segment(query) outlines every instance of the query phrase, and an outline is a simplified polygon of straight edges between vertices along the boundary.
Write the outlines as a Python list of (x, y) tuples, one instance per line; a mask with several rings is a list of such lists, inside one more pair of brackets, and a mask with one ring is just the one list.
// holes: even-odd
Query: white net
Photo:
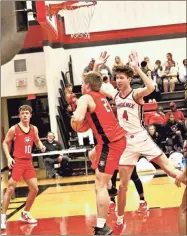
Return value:
[[(63, 9), (65, 17), (65, 19), (69, 19), (68, 20), (71, 25), (71, 37), (74, 38), (90, 38), (90, 31), (89, 31), (92, 18), (94, 14), (96, 3), (92, 2), (78, 2), (80, 3), (76, 3), (71, 6), (68, 6), (68, 9), (66, 8)], [(75, 6), (77, 6), (77, 9), (74, 9)]]

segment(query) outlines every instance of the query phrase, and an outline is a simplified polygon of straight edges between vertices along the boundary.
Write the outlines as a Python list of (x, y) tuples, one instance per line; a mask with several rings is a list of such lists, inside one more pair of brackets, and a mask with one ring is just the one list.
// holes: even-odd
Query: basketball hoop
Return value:
[(71, 33), (71, 37), (74, 38), (90, 38), (90, 31), (89, 33), (90, 25), (91, 21), (94, 14), (95, 8), (95, 7), (97, 3), (96, 1), (88, 1), (84, 2), (80, 1), (68, 1), (58, 4), (49, 4), (48, 8), (46, 9), (48, 15), (57, 15), (60, 10), (64, 12), (65, 18), (67, 17), (67, 19), (72, 22), (71, 23), (73, 33)]

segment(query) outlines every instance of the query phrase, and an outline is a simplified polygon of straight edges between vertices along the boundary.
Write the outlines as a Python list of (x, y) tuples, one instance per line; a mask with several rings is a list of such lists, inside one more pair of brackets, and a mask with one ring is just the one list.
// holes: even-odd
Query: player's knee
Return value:
[(127, 191), (128, 189), (128, 185), (125, 181), (121, 181), (119, 186), (119, 190), (122, 191)]
[(34, 193), (32, 194), (37, 194), (39, 190), (38, 187), (39, 186), (35, 186), (30, 188), (29, 187), (30, 192)]
[(106, 188), (107, 189), (108, 182), (105, 182), (107, 181), (103, 178), (99, 177), (96, 175), (96, 179), (95, 186), (97, 192), (100, 188), (101, 189)]
[(95, 185), (96, 191), (99, 189), (106, 188), (107, 190), (107, 183), (106, 183), (103, 181), (97, 181)]
[(14, 186), (9, 186), (7, 189), (7, 194), (11, 196), (12, 195), (14, 194), (15, 188)]

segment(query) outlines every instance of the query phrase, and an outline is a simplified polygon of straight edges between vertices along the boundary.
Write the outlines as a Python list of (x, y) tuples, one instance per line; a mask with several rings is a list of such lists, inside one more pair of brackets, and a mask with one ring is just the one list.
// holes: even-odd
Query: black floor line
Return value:
[[(61, 186), (61, 187), (66, 186), (74, 186), (78, 185), (93, 184), (95, 183), (95, 180), (92, 180), (88, 181), (75, 182), (65, 183), (50, 184), (46, 185), (40, 185), (38, 186), (39, 190), (37, 197), (47, 189), (50, 187), (54, 187)], [(23, 201), (19, 201), (21, 202), (11, 202), (14, 203), (24, 203), (16, 209), (14, 211), (7, 215), (7, 219), (8, 219), (18, 212), (20, 210), (25, 206), (25, 202)], [(29, 191), (27, 187), (17, 187), (16, 190), (16, 195), (22, 192), (23, 192), (24, 189), (24, 196), (15, 196), (20, 198), (23, 197), (24, 197), (28, 194), (28, 190)], [(163, 177), (168, 176), (165, 174), (156, 174), (155, 173), (154, 178)], [(116, 180), (119, 181), (119, 178)], [(151, 209), (153, 209), (152, 207)]]
[[(7, 215), (7, 219), (8, 219), (18, 212), (20, 210), (25, 206), (26, 202), (23, 203), (23, 204), (14, 210), (14, 211)], [(39, 191), (37, 197), (49, 187), (47, 186), (37, 186), (39, 187)], [(18, 187), (18, 189), (20, 188), (24, 188), (22, 187)], [(20, 197), (19, 195), (18, 197)], [(13, 201), (12, 203), (14, 203)]]
[(23, 203), (25, 203), (25, 201), (18, 201), (14, 202), (10, 202), (10, 204)]
[(13, 207), (11, 208), (11, 207), (7, 209), (9, 210), (13, 210), (17, 209), (17, 207)]
[(149, 209), (151, 210), (152, 209), (160, 209), (160, 207), (150, 207)]
[(153, 178), (163, 177), (167, 177), (168, 175), (164, 173), (162, 174), (157, 174), (156, 176), (155, 174)]
[(8, 219), (18, 212), (20, 210), (25, 206), (25, 203), (20, 206), (15, 210), (9, 214), (7, 215), (7, 219)]

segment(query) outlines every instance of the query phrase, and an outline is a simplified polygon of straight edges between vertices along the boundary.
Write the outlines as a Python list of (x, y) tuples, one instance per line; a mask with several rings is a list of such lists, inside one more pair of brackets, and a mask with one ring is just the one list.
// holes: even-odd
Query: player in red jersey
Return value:
[(96, 178), (95, 183), (96, 192), (97, 212), (97, 225), (94, 231), (95, 235), (109, 235), (113, 232), (106, 224), (106, 219), (109, 207), (109, 197), (107, 188), (113, 174), (113, 173), (118, 167), (120, 157), (124, 150), (126, 145), (125, 132), (119, 125), (115, 116), (108, 102), (105, 97), (99, 91), (102, 85), (102, 81), (101, 77), (98, 73), (90, 72), (83, 78), (82, 88), (82, 92), (84, 95), (80, 97), (77, 104), (77, 108), (72, 118), (72, 122), (75, 122), (81, 124), (84, 120), (86, 118), (97, 140), (97, 144), (95, 148), (95, 152), (96, 156), (95, 160), (92, 159), (92, 163), (95, 167)]
[[(8, 186), (5, 194), (3, 200), (1, 216), (1, 229), (6, 229), (6, 212), (8, 208), (10, 201), (11, 197), (13, 194), (16, 187), (18, 181), (23, 177), (23, 178), (27, 184), (29, 189), (29, 193), (26, 202), (24, 210), (21, 214), (20, 221), (28, 223), (35, 223), (37, 222), (29, 213), (32, 205), (38, 192), (36, 173), (34, 168), (32, 164), (32, 154), (31, 154), (33, 143), (43, 152), (45, 152), (45, 147), (40, 140), (38, 134), (38, 129), (34, 126), (30, 124), (30, 120), (32, 112), (32, 108), (28, 105), (24, 105), (19, 108), (19, 114), (20, 122), (10, 128), (7, 134), (3, 143), (3, 147), (8, 163), (9, 169), (12, 169), (12, 173), (11, 177), (8, 182)], [(14, 147), (13, 158), (11, 157), (10, 152), (10, 147), (14, 140)]]

